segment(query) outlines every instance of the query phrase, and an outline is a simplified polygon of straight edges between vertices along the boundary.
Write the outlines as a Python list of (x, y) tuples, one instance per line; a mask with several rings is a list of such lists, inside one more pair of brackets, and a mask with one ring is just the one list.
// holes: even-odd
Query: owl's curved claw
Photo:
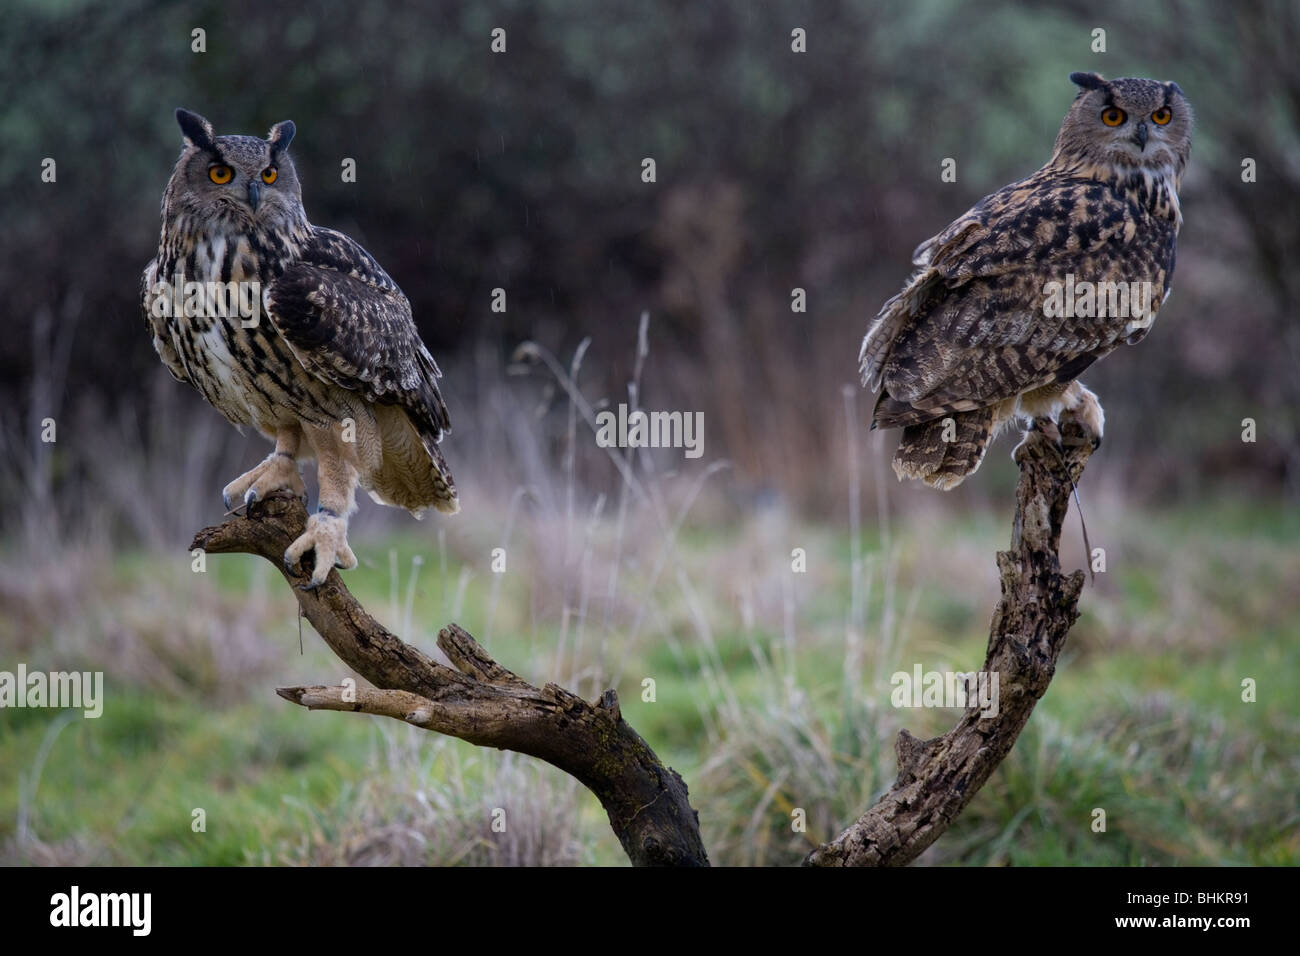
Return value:
[[(297, 576), (305, 572), (305, 569), (301, 567), (301, 559), (291, 559), (287, 550), (282, 559), (286, 570), (292, 575)], [(310, 592), (316, 590), (319, 584), (309, 579), (306, 583), (295, 586), (300, 590)]]

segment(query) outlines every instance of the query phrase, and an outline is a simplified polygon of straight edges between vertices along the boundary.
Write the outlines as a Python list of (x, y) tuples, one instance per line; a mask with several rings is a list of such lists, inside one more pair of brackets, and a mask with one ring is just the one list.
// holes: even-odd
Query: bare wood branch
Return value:
[(613, 830), (634, 865), (708, 865), (696, 812), (691, 808), (686, 785), (675, 771), (664, 766), (646, 742), (623, 720), (615, 693), (611, 689), (594, 705), (552, 683), (537, 689), (495, 661), (467, 632), (453, 624), (439, 632), (438, 643), (456, 669), (438, 663), (386, 630), (355, 600), (334, 570), (316, 591), (301, 590), (309, 575), (295, 574), (283, 565), (283, 552), (305, 527), (306, 513), (299, 498), (277, 494), (255, 505), (252, 516), (241, 516), (197, 533), (191, 546), (212, 553), (252, 553), (272, 561), (291, 584), (305, 616), (338, 657), (378, 688), (350, 690), (321, 686), (278, 689), (281, 696), (311, 709), (343, 710), (387, 716), (479, 745), (512, 750), (545, 760), (579, 780), (595, 794), (607, 812)]
[[(279, 494), (255, 505), (254, 513), (199, 532), (191, 546), (212, 553), (246, 552), (272, 560), (292, 586), (306, 617), (340, 659), (375, 685), (375, 690), (320, 686), (280, 688), (278, 694), (309, 709), (339, 710), (384, 716), (481, 745), (513, 750), (543, 759), (578, 779), (598, 796), (624, 849), (635, 865), (708, 865), (696, 812), (690, 807), (686, 785), (623, 719), (615, 691), (608, 690), (594, 705), (552, 683), (538, 689), (494, 660), (466, 631), (452, 623), (440, 632), (437, 643), (455, 667), (444, 666), (388, 632), (363, 609), (333, 570), (319, 590), (301, 590), (308, 577), (283, 567), (282, 554), (305, 526), (306, 512), (298, 498)], [(804, 863), (816, 866), (882, 866), (909, 864), (943, 833), (1008, 754), (1051, 679), (1067, 633), (1075, 621), (1084, 572), (1062, 576), (1057, 552), (1073, 481), (1077, 482), (1094, 447), (1083, 426), (1066, 416), (1059, 431), (1046, 421), (1030, 433), (1015, 454), (1020, 471), (1010, 550), (997, 553), (1002, 596), (994, 612), (984, 671), (999, 677), (998, 714), (984, 718), (975, 702), (949, 734), (923, 742), (903, 729), (896, 740), (899, 776), (890, 791), (833, 841), (814, 850)]]
[(872, 808), (831, 842), (814, 849), (804, 863), (814, 866), (897, 866), (912, 862), (942, 834), (988, 779), (1012, 747), (1051, 680), (1067, 634), (1079, 615), (1077, 605), (1085, 573), (1060, 574), (1059, 541), (1073, 483), (1078, 481), (1095, 446), (1083, 426), (1066, 416), (1062, 420), (1059, 449), (1050, 422), (1039, 423), (1015, 452), (1020, 471), (1010, 550), (997, 554), (1002, 594), (992, 619), (984, 672), (999, 675), (999, 707), (996, 716), (981, 718), (979, 704), (972, 704), (955, 727), (943, 736), (923, 742), (903, 729), (896, 742), (899, 771), (895, 784)]

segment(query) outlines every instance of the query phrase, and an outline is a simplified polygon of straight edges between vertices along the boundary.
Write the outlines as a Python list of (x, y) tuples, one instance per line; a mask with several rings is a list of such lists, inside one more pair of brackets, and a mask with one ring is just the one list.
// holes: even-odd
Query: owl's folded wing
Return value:
[(314, 236), (302, 256), (264, 291), (264, 302), (269, 319), (307, 371), (328, 382), (360, 393), (373, 402), (402, 406), (428, 446), (436, 444), (451, 429), (446, 407), (436, 382), (442, 373), (418, 335), (408, 300), (375, 259), (353, 240), (333, 230), (315, 227)]
[[(1041, 386), (1071, 380), (1124, 339), (1127, 321), (1124, 317), (1059, 314), (1045, 308), (1051, 282), (1065, 283), (1069, 274), (1088, 282), (1166, 281), (1158, 242), (1134, 242), (1138, 232), (1132, 208), (1106, 186), (1093, 180), (1037, 180), (1033, 177), (994, 193), (918, 249), (914, 257), (921, 268), (903, 292), (886, 303), (863, 343), (862, 360), (863, 381), (886, 390), (878, 424), (906, 424), (953, 412), (984, 407)], [(1157, 287), (1149, 305), (1158, 308), (1164, 289)]]

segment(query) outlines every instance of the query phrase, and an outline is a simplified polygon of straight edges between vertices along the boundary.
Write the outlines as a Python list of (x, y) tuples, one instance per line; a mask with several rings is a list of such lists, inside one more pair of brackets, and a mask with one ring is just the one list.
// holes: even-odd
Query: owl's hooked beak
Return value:
[(249, 181), (247, 188), (248, 203), (254, 213), (256, 212), (260, 198), (260, 185), (255, 181)]
[(1138, 146), (1139, 150), (1144, 151), (1148, 136), (1148, 130), (1145, 122), (1138, 123), (1138, 125), (1132, 141)]

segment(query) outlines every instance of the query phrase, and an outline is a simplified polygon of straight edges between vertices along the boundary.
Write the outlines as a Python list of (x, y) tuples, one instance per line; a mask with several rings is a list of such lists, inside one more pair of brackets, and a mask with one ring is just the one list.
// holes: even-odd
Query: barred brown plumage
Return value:
[(310, 224), (302, 207), (299, 181), (287, 151), (296, 129), (290, 121), (275, 125), (265, 140), (247, 136), (215, 136), (210, 123), (193, 112), (176, 111), (185, 144), (164, 194), (159, 251), (142, 276), (142, 307), (157, 352), (174, 377), (192, 385), (233, 424), (253, 426), (277, 443), (273, 454), (222, 490), (228, 507), (237, 499), (249, 504), (282, 487), (305, 494), (296, 461), (315, 457), (320, 485), (319, 509), (285, 557), (293, 565), (311, 548), (317, 554), (310, 585), (322, 584), (331, 566), (356, 566), (345, 536), (358, 484), (381, 503), (404, 507), (419, 517), (428, 506), (452, 514), (459, 508), (455, 485), (438, 445), (451, 426), (437, 380), (442, 373), (418, 335), (408, 300), (376, 260), (348, 235)]
[[(863, 384), (880, 391), (871, 426), (905, 428), (893, 463), (896, 473), (947, 490), (977, 469), (994, 435), (1016, 417), (1055, 418), (1063, 408), (1080, 409), (1099, 441), (1104, 423), (1100, 403), (1077, 379), (1088, 367), (1122, 343), (1133, 344), (1145, 336), (1169, 290), (1181, 217), (1178, 193), (1189, 152), (1192, 113), (1177, 84), (1130, 78), (1107, 81), (1093, 72), (1070, 75), (1080, 89), (1061, 127), (1051, 160), (1035, 173), (988, 196), (912, 254), (916, 271), (903, 290), (885, 303), (863, 341), (859, 358)], [(1090, 295), (1088, 307), (1062, 308), (1058, 298), (1067, 285), (1072, 295), (1076, 280)], [(1151, 293), (1131, 300), (1145, 305), (1129, 310), (1130, 289)]]

